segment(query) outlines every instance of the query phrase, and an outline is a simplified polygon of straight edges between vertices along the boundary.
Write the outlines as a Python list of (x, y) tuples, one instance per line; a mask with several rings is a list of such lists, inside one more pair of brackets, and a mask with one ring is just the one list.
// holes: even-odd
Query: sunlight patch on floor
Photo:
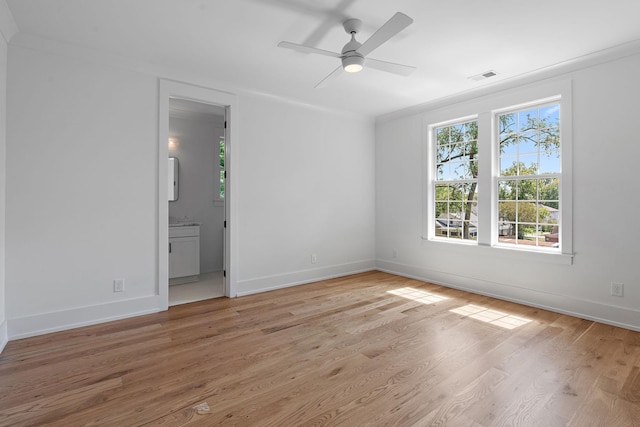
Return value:
[(395, 295), (425, 304), (431, 304), (446, 300), (449, 299), (448, 298), (421, 290), (409, 287), (405, 287), (386, 292)]
[(506, 329), (512, 329), (521, 326), (530, 322), (532, 320), (521, 317), (486, 308), (478, 305), (469, 304), (449, 311), (458, 314), (488, 323), (496, 325)]

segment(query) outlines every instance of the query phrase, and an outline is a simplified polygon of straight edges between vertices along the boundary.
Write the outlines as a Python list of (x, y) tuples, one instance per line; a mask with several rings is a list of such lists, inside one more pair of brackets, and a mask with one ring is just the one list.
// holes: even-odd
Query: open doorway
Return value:
[(225, 210), (225, 133), (226, 107), (172, 97), (169, 101), (169, 134), (168, 143), (169, 193), (168, 212), (169, 234), (169, 284), (168, 305), (170, 306), (224, 296), (224, 232)]
[[(231, 176), (232, 159), (230, 153), (234, 136), (237, 132), (235, 114), (237, 103), (236, 96), (228, 93), (168, 80), (160, 79), (159, 84), (158, 195), (158, 240), (157, 277), (158, 307), (165, 310), (170, 305), (168, 289), (181, 282), (202, 282), (201, 286), (217, 285), (215, 293), (202, 295), (196, 290), (185, 296), (172, 298), (171, 305), (218, 296), (235, 296), (234, 261), (230, 255), (234, 248), (232, 215), (235, 211)], [(174, 125), (178, 122), (198, 121), (206, 116), (213, 116), (211, 126), (214, 130), (204, 131), (208, 135), (208, 156), (205, 177), (198, 170), (196, 157), (206, 157), (184, 151), (189, 143), (180, 135), (193, 133), (196, 127), (186, 124)], [(170, 252), (194, 251), (193, 237), (202, 238), (203, 254), (196, 257), (188, 253), (178, 254), (191, 259), (192, 264), (185, 267), (193, 269), (170, 275)], [(189, 207), (189, 199), (194, 200), (189, 182), (207, 181), (208, 190), (195, 196), (196, 203), (208, 205), (209, 210), (198, 210), (193, 205)], [(172, 233), (172, 239), (182, 237), (186, 238), (169, 241), (169, 219), (171, 215), (173, 222), (182, 223), (178, 233)], [(175, 190), (177, 199), (187, 203), (168, 202), (171, 190)], [(176, 190), (169, 185), (170, 169), (176, 180)], [(169, 203), (176, 204), (170, 212)], [(185, 128), (194, 128), (183, 132)], [(194, 267), (196, 258), (198, 265)]]

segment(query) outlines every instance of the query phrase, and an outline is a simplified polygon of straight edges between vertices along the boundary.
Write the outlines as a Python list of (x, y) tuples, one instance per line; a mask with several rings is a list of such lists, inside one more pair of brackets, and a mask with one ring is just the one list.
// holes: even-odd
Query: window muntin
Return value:
[(434, 186), (434, 219), (435, 237), (472, 241), (477, 240), (477, 211), (478, 189), (477, 181), (478, 173), (478, 123), (474, 120), (434, 128), (436, 160)]
[(497, 241), (499, 245), (510, 245), (541, 248), (560, 248), (560, 199), (559, 192), (561, 176), (560, 141), (560, 103), (531, 106), (518, 110), (500, 113), (496, 117), (498, 128), (499, 170), (497, 182), (498, 206)]

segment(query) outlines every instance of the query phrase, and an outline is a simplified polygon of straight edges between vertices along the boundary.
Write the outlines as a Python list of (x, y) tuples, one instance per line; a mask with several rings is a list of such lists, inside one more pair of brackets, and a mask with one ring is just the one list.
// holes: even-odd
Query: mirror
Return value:
[(168, 157), (168, 201), (174, 201), (178, 200), (178, 186), (179, 168), (179, 164), (178, 159), (173, 157)]

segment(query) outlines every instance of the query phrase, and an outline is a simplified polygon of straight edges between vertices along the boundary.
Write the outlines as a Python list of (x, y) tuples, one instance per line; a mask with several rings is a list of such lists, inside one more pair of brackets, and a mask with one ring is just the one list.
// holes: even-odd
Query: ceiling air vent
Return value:
[(479, 81), (496, 76), (497, 72), (493, 70), (489, 70), (480, 74), (469, 77), (470, 80), (475, 81)]

